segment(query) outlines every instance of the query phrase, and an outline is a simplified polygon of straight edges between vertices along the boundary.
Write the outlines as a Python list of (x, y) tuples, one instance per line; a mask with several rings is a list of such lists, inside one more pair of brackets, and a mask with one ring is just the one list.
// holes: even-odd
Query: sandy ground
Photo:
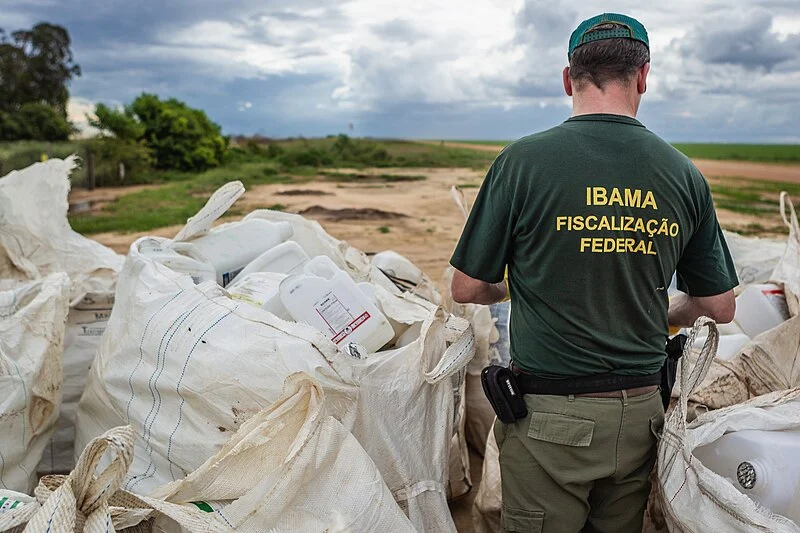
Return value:
[[(328, 209), (327, 213), (307, 214), (309, 218), (317, 219), (329, 233), (368, 253), (392, 249), (410, 258), (435, 279), (440, 279), (460, 233), (464, 219), (449, 190), (453, 184), (474, 186), (463, 190), (469, 202), (473, 201), (484, 173), (469, 169), (449, 168), (445, 169), (376, 169), (375, 174), (426, 175), (427, 179), (423, 181), (388, 183), (373, 182), (361, 184), (324, 182), (258, 186), (248, 190), (236, 205), (237, 210), (245, 212), (279, 203), (286, 206), (286, 211), (298, 213), (317, 206)], [(174, 226), (146, 232), (125, 234), (109, 233), (96, 234), (93, 238), (123, 253), (137, 237), (147, 234), (172, 237), (181, 227)], [(331, 209), (376, 210), (386, 213), (344, 213), (344, 219)], [(94, 192), (105, 199), (116, 194), (124, 194), (128, 190), (107, 189)], [(70, 198), (71, 202), (84, 201), (94, 196), (86, 191), (75, 191), (75, 196)], [(305, 191), (302, 195), (295, 191)]]

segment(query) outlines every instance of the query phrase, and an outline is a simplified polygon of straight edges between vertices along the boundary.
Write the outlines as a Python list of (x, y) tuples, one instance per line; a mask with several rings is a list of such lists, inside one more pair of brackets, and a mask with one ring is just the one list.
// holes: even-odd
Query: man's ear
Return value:
[(650, 68), (650, 63), (648, 62), (643, 65), (639, 70), (637, 74), (637, 90), (639, 94), (644, 94), (647, 89), (647, 78)]
[(573, 95), (573, 91), (572, 84), (570, 76), (570, 67), (568, 66), (563, 69), (562, 74), (564, 89), (567, 95), (571, 97)]

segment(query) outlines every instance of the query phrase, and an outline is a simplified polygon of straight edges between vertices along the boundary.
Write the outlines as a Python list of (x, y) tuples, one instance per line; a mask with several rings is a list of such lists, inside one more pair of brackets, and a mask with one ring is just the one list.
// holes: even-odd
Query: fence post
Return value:
[(87, 148), (86, 153), (86, 188), (89, 190), (95, 190), (95, 176), (94, 159), (94, 155), (91, 149)]

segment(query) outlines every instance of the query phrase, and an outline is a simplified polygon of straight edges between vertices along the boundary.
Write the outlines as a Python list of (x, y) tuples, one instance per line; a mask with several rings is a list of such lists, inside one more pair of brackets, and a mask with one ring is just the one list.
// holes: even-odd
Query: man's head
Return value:
[(650, 57), (648, 36), (644, 26), (633, 18), (617, 14), (602, 14), (582, 22), (572, 34), (569, 45), (568, 56), (570, 64), (564, 71), (564, 85), (568, 95), (590, 91), (605, 94), (611, 88), (618, 92), (622, 90), (636, 97), (636, 108), (639, 99), (646, 89), (646, 77), (649, 70)]

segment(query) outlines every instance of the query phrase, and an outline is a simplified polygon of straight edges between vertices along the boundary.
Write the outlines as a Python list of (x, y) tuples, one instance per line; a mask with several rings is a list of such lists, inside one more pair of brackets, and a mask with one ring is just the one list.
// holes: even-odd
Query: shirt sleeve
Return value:
[(512, 214), (512, 199), (509, 193), (508, 177), (503, 173), (503, 158), (502, 153), (489, 170), (480, 190), (450, 262), (453, 267), (473, 278), (490, 283), (496, 283), (503, 280), (506, 266), (513, 246), (514, 224), (515, 218)]
[(716, 215), (710, 192), (706, 184), (705, 195), (705, 204), (699, 224), (684, 250), (677, 266), (677, 276), (678, 288), (689, 295), (701, 297), (712, 296), (724, 293), (732, 289), (738, 285), (738, 278), (734, 264)]

